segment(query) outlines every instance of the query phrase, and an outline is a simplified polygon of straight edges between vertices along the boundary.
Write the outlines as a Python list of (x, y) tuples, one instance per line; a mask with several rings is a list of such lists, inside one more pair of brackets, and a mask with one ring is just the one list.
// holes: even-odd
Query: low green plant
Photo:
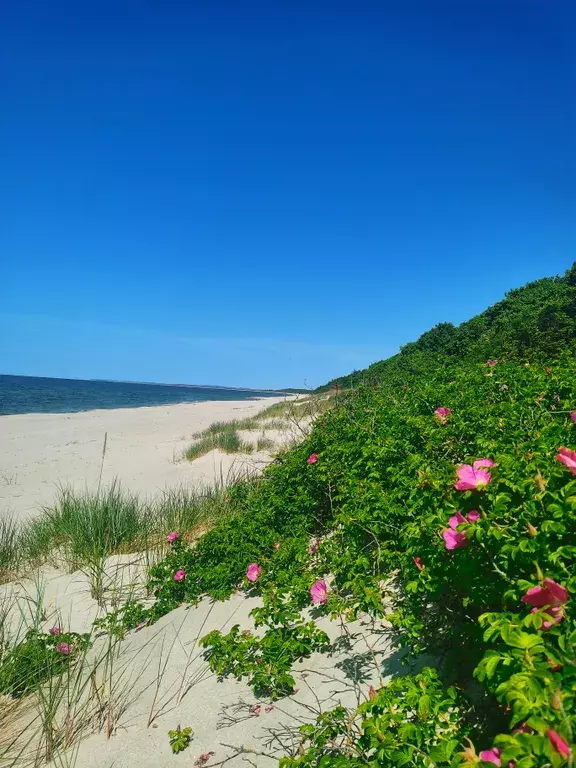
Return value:
[(377, 691), (370, 687), (367, 700), (354, 710), (339, 706), (319, 716), (315, 724), (307, 724), (300, 727), (301, 740), (297, 756), (280, 759), (280, 768), (301, 768), (316, 766), (344, 767), (349, 766), (376, 766), (433, 768), (433, 766), (460, 766), (463, 761), (459, 750), (464, 740), (473, 730), (467, 718), (471, 705), (456, 688), (443, 686), (437, 671), (427, 667), (418, 674), (405, 676), (391, 682)]
[(78, 655), (82, 655), (90, 644), (89, 635), (82, 635), (72, 632), (61, 632), (45, 633), (35, 629), (30, 629), (22, 640), (11, 646), (7, 644), (0, 647), (0, 693), (16, 697), (21, 697), (37, 689), (50, 678), (63, 673)]
[(191, 727), (187, 727), (182, 730), (178, 724), (177, 729), (168, 731), (168, 735), (171, 749), (174, 754), (178, 754), (188, 748), (191, 742), (193, 732)]
[(257, 696), (267, 696), (273, 700), (292, 693), (296, 683), (290, 671), (295, 662), (309, 657), (314, 652), (327, 652), (331, 646), (328, 636), (312, 621), (305, 621), (298, 610), (277, 593), (271, 601), (266, 601), (264, 606), (252, 610), (251, 614), (256, 628), (265, 630), (261, 637), (247, 630), (243, 631), (236, 624), (226, 636), (216, 629), (200, 640), (200, 645), (206, 649), (205, 657), (211, 669), (221, 678), (233, 676), (237, 679), (247, 678)]
[(99, 618), (94, 621), (94, 629), (105, 631), (112, 636), (120, 639), (124, 638), (128, 630), (140, 626), (144, 626), (148, 621), (151, 613), (146, 609), (142, 603), (134, 600), (129, 600), (116, 609), (108, 613), (106, 616)]

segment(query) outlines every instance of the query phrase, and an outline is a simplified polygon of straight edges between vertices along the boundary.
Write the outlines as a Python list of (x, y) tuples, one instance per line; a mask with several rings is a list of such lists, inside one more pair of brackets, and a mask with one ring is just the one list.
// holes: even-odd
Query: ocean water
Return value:
[(0, 375), (0, 415), (31, 413), (53, 413), (78, 412), (96, 409), (106, 409), (149, 406), (213, 400), (248, 400), (258, 397), (277, 396), (281, 393), (214, 387), (154, 384), (89, 380), (78, 380)]

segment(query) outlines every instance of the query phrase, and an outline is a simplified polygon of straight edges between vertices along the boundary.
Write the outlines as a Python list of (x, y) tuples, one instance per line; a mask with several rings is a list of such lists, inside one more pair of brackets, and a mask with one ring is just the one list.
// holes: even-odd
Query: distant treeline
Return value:
[(471, 319), (457, 326), (447, 322), (439, 324), (423, 334), (417, 341), (406, 344), (397, 355), (375, 363), (366, 368), (335, 379), (318, 388), (317, 392), (355, 387), (362, 383), (397, 383), (397, 379), (413, 373), (422, 373), (431, 366), (452, 364), (456, 362), (480, 362), (490, 359), (551, 360), (557, 358), (565, 349), (576, 349), (576, 261), (564, 276), (544, 278), (508, 292), (503, 300)]

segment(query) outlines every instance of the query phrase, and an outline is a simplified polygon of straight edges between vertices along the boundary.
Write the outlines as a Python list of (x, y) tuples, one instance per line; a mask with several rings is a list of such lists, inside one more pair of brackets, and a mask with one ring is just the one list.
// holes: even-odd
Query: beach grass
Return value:
[(320, 396), (312, 395), (300, 400), (291, 400), (271, 405), (256, 415), (245, 419), (222, 422), (215, 422), (205, 429), (193, 435), (194, 441), (183, 454), (185, 458), (192, 461), (215, 449), (228, 453), (252, 453), (254, 449), (253, 443), (241, 439), (241, 431), (258, 431), (262, 433), (257, 442), (256, 449), (264, 451), (274, 451), (275, 442), (266, 438), (264, 432), (271, 430), (283, 431), (293, 429), (298, 433), (306, 434), (312, 422), (334, 405), (332, 399), (326, 395)]
[(218, 426), (218, 429), (212, 431), (193, 442), (188, 448), (185, 453), (185, 457), (189, 460), (193, 460), (208, 453), (212, 450), (217, 449), (225, 453), (242, 453), (249, 454), (253, 452), (253, 447), (252, 443), (242, 440), (235, 425), (232, 421), (230, 424), (224, 424), (212, 425), (213, 427)]
[(118, 482), (113, 482), (110, 486), (96, 493), (87, 490), (78, 492), (70, 488), (61, 488), (55, 505), (44, 509), (44, 517), (41, 528), (49, 540), (47, 544), (48, 548), (63, 546), (67, 548), (72, 558), (82, 561), (96, 554), (105, 556), (141, 541), (149, 534), (150, 522), (146, 508), (136, 495), (122, 489)]
[(116, 481), (98, 491), (78, 491), (69, 487), (61, 487), (53, 505), (43, 508), (38, 517), (20, 525), (9, 515), (0, 516), (0, 583), (11, 581), (16, 577), (32, 573), (35, 568), (46, 562), (65, 567), (69, 572), (84, 569), (94, 587), (94, 596), (98, 597), (103, 589), (102, 577), (106, 558), (116, 554), (159, 552), (166, 546), (165, 537), (170, 531), (177, 530), (190, 539), (219, 519), (234, 513), (234, 505), (230, 503), (229, 488), (235, 484), (249, 482), (248, 474), (236, 469), (224, 477), (217, 478), (213, 485), (196, 488), (178, 487), (167, 490), (155, 498), (148, 499), (129, 492)]
[(250, 417), (245, 419), (239, 420), (236, 419), (224, 422), (221, 421), (212, 423), (209, 427), (193, 435), (194, 438), (198, 439), (212, 436), (216, 436), (222, 433), (237, 430), (250, 430), (259, 429), (261, 425), (257, 417)]
[(15, 519), (10, 515), (6, 515), (0, 519), (0, 572), (4, 572), (9, 573), (16, 570), (21, 559), (21, 555), (19, 551), (19, 530)]
[(264, 435), (260, 435), (257, 440), (256, 448), (258, 452), (259, 451), (271, 452), (275, 449), (276, 445), (274, 441)]

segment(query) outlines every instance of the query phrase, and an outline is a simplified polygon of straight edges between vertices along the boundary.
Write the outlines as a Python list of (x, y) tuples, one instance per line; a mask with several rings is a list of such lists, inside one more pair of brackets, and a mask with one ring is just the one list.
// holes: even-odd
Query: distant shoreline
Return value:
[(215, 401), (248, 401), (257, 398), (285, 397), (292, 393), (263, 390), (217, 386), (186, 385), (180, 384), (174, 385), (146, 382), (125, 382), (105, 380), (61, 379), (46, 377), (34, 377), (3, 374), (0, 378), (0, 416), (35, 413), (54, 414), (91, 412), (89, 411), (149, 407)]
[(123, 380), (92, 378), (58, 377), (38, 376), (26, 374), (0, 373), (0, 379), (5, 378), (30, 379), (38, 379), (57, 382), (60, 381), (77, 382), (98, 383), (125, 384), (151, 386), (172, 387), (198, 389), (218, 389), (230, 391), (260, 392), (280, 395), (296, 392), (305, 392), (308, 390), (300, 390), (296, 388), (276, 389), (264, 388), (255, 388), (223, 385), (205, 384), (201, 385), (197, 384), (128, 380)]

